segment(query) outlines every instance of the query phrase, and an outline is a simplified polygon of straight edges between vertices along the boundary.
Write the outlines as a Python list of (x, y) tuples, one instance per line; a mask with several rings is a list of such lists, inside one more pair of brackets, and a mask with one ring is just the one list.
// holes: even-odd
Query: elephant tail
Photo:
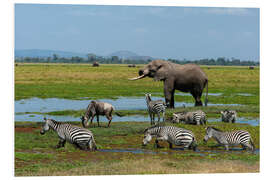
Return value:
[(205, 99), (205, 106), (207, 106), (208, 100), (208, 80), (206, 80), (205, 83), (206, 92)]

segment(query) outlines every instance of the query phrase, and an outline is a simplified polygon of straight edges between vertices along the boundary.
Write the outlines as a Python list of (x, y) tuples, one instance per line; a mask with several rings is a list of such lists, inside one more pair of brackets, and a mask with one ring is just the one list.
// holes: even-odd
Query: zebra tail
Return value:
[(206, 93), (205, 102), (205, 106), (207, 106), (208, 100), (208, 80), (206, 80), (206, 85), (205, 83), (206, 89)]

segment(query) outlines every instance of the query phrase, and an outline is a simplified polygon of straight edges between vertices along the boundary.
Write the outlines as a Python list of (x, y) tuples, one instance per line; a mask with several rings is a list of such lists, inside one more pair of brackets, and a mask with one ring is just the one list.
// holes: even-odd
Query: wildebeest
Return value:
[[(109, 120), (108, 125), (109, 128), (112, 118), (112, 113), (115, 109), (111, 104), (104, 102), (97, 101), (93, 100), (94, 101), (91, 101), (86, 110), (85, 115), (81, 117), (83, 127), (85, 127), (89, 125), (89, 120), (91, 116), (91, 125), (92, 123), (93, 119), (96, 115), (97, 118), (98, 125), (99, 127), (99, 115), (105, 115), (108, 120)], [(115, 114), (121, 117), (122, 115), (117, 112), (115, 112)]]
[(252, 70), (254, 69), (254, 66), (249, 66), (249, 69)]
[(93, 62), (92, 66), (94, 67), (98, 67), (99, 65), (99, 63), (95, 61), (96, 62)]

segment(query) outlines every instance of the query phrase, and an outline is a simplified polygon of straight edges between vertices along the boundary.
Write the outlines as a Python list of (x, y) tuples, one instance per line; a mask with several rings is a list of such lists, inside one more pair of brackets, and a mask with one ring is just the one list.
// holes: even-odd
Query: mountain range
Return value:
[[(53, 50), (32, 49), (31, 49), (18, 49), (20, 50), (15, 50), (15, 57), (52, 57), (54, 53), (55, 54), (56, 54), (60, 57), (70, 58), (73, 57), (77, 56), (80, 57), (87, 58), (87, 53), (80, 53), (63, 51)], [(122, 59), (139, 60), (146, 60), (150, 59), (153, 60), (154, 58), (150, 56), (142, 56), (130, 51), (123, 50), (121, 51), (117, 51), (103, 57), (108, 57), (117, 56)]]

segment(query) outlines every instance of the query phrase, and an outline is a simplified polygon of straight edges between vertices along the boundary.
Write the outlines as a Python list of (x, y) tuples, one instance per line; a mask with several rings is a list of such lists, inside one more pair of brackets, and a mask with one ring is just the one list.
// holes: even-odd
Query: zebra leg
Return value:
[(169, 143), (169, 148), (172, 149), (173, 148), (173, 144), (171, 142), (167, 142)]
[(152, 113), (152, 119), (154, 126), (156, 124), (155, 121), (155, 115), (156, 114)]
[(156, 148), (160, 148), (162, 147), (158, 144), (158, 140), (156, 138), (154, 146)]
[(157, 113), (158, 119), (158, 124), (160, 124), (160, 115), (161, 114)]
[(152, 119), (152, 114), (149, 112), (150, 121), (150, 125), (152, 125), (153, 124)]
[(228, 151), (229, 151), (229, 145), (227, 143), (225, 146), (225, 150)]
[(56, 147), (56, 148), (60, 148), (65, 146), (66, 140), (64, 139), (60, 139)]
[(163, 117), (163, 124), (165, 124), (165, 112), (162, 113)]

